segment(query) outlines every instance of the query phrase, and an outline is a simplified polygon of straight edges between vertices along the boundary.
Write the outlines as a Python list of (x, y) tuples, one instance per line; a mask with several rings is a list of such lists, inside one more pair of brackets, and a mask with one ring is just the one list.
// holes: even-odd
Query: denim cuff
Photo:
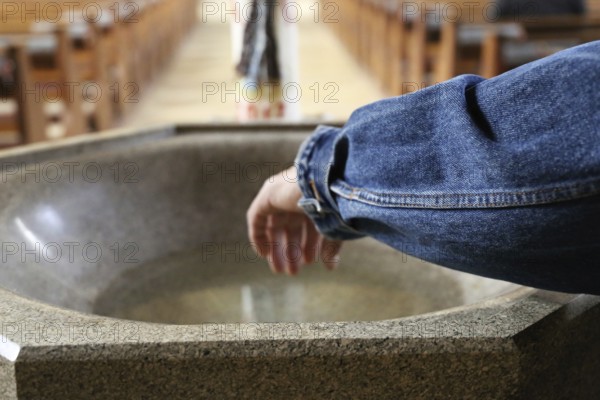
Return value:
[(364, 236), (346, 224), (340, 215), (338, 207), (329, 188), (330, 176), (334, 164), (335, 146), (341, 134), (342, 129), (328, 126), (318, 126), (314, 134), (305, 140), (298, 153), (295, 163), (297, 169), (298, 181), (303, 197), (297, 203), (312, 220), (321, 234), (331, 239), (338, 240), (356, 239)]

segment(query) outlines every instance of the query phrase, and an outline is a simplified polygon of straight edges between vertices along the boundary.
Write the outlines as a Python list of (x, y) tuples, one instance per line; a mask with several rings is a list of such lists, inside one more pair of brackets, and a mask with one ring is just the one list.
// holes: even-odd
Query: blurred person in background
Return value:
[(239, 85), (240, 94), (237, 106), (237, 120), (242, 122), (273, 119), (290, 121), (299, 120), (300, 114), (296, 90), (298, 83), (298, 55), (296, 7), (291, 7), (288, 0), (235, 0), (236, 19), (232, 25), (232, 42), (236, 71), (241, 78)]

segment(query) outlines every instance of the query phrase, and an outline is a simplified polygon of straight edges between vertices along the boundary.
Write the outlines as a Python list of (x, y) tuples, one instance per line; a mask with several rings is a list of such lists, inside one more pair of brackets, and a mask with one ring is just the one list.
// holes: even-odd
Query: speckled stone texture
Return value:
[[(48, 145), (33, 146), (1, 153), (2, 189), (0, 193), (0, 236), (3, 242), (0, 281), (0, 399), (370, 399), (600, 399), (600, 382), (597, 378), (600, 361), (600, 309), (598, 297), (552, 293), (469, 278), (440, 269), (440, 279), (454, 279), (471, 298), (451, 296), (435, 311), (420, 315), (377, 321), (301, 323), (248, 323), (175, 325), (124, 320), (97, 315), (97, 298), (131, 270), (158, 257), (185, 250), (207, 240), (225, 241), (245, 236), (245, 225), (230, 223), (244, 218), (245, 207), (262, 182), (243, 178), (236, 184), (204, 167), (256, 160), (262, 175), (289, 164), (301, 140), (312, 130), (312, 126), (188, 126), (91, 136)], [(96, 243), (107, 253), (94, 261), (76, 251), (72, 259), (56, 261), (50, 247), (39, 261), (35, 259), (36, 249), (29, 253), (6, 246), (34, 241)], [(132, 242), (137, 244), (136, 263), (128, 262), (126, 255), (115, 257), (109, 246)], [(42, 168), (39, 182), (23, 181), (23, 171), (34, 163)], [(65, 175), (73, 167), (76, 178), (55, 180), (51, 170), (56, 164)], [(96, 181), (93, 169), (99, 167), (104, 175)], [(93, 165), (82, 178), (80, 168), (84, 165)]]

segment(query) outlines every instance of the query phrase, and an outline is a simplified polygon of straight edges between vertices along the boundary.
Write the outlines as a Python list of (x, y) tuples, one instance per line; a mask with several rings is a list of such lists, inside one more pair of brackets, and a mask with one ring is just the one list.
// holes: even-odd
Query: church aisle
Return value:
[[(230, 21), (233, 17), (219, 12), (212, 15), (206, 14), (206, 5), (198, 4), (198, 24), (176, 53), (170, 64), (150, 86), (143, 88), (138, 97), (139, 101), (122, 125), (129, 127), (168, 123), (230, 122), (235, 120), (235, 95), (228, 91), (234, 90), (237, 81), (231, 56)], [(300, 78), (298, 84), (301, 89), (299, 101), (303, 119), (314, 121), (339, 121), (347, 119), (354, 109), (385, 96), (375, 79), (353, 59), (324, 22), (316, 23), (311, 1), (298, 2), (303, 13), (298, 23), (299, 39)], [(217, 87), (218, 93), (210, 94)]]

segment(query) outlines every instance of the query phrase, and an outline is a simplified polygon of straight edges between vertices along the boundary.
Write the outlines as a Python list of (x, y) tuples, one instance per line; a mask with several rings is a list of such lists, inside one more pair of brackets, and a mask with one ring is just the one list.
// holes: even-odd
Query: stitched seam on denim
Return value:
[[(469, 194), (452, 193), (444, 194), (413, 194), (409, 193), (403, 194), (381, 193), (351, 186), (345, 182), (337, 181), (332, 186), (331, 190), (338, 195), (349, 200), (356, 200), (368, 204), (384, 207), (431, 208), (439, 209), (513, 207), (548, 204), (567, 201), (595, 195), (600, 193), (600, 181), (594, 180), (587, 182), (580, 182), (568, 186), (539, 189), (528, 191), (484, 192)], [(510, 201), (496, 201), (482, 200), (486, 197), (530, 197), (526, 199), (517, 199)], [(541, 196), (545, 198), (534, 199)], [(437, 200), (431, 204), (431, 200)]]
[(345, 182), (338, 181), (337, 184), (351, 190), (353, 194), (359, 193), (367, 193), (375, 196), (390, 197), (452, 197), (475, 196), (513, 195), (526, 195), (538, 193), (571, 190), (580, 187), (588, 186), (596, 184), (600, 184), (600, 181), (594, 181), (582, 183), (577, 183), (569, 186), (549, 188), (526, 191), (516, 191), (494, 192), (480, 192), (472, 194), (451, 193), (445, 194), (417, 194), (403, 193), (399, 194), (379, 192), (366, 189), (363, 189), (349, 185)]

